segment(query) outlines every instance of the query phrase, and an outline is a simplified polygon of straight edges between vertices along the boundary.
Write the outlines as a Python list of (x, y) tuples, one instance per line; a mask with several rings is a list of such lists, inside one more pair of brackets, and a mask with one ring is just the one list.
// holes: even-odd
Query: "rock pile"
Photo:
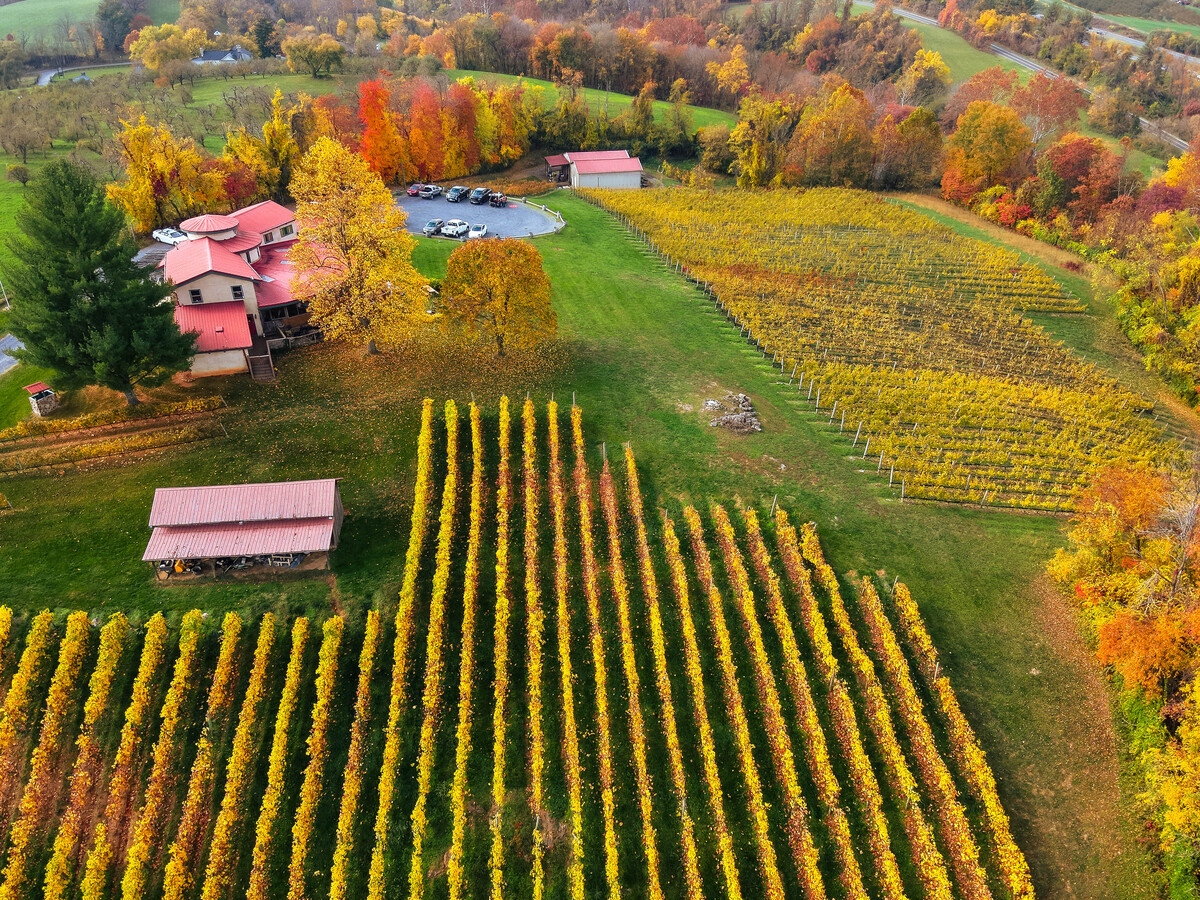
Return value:
[(712, 399), (705, 400), (703, 409), (717, 413), (710, 422), (710, 427), (722, 427), (739, 434), (747, 434), (761, 432), (762, 426), (751, 401), (746, 395), (729, 393), (720, 401)]

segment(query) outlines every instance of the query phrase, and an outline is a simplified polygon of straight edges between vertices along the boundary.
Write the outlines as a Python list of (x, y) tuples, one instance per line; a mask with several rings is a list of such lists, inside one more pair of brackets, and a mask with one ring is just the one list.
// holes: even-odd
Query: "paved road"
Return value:
[[(997, 44), (993, 43), (989, 47), (994, 54), (1024, 67), (1035, 72), (1041, 72), (1050, 78), (1060, 77), (1059, 73), (1039, 62), (1024, 56)], [(1186, 152), (1189, 148), (1188, 142), (1179, 136), (1166, 131), (1156, 124), (1147, 119), (1139, 117), (1139, 121), (1143, 130), (1180, 152)], [(1087, 86), (1077, 85), (1081, 91), (1090, 96), (1092, 92)]]
[(4, 374), (18, 364), (18, 361), (11, 356), (7, 351), (21, 349), (22, 345), (18, 340), (10, 335), (6, 334), (0, 337), (0, 374)]
[(49, 84), (56, 75), (74, 72), (85, 72), (100, 69), (130, 66), (129, 60), (124, 62), (111, 63), (88, 66), (77, 66), (64, 69), (60, 68), (43, 69), (39, 71), (36, 84), (39, 86), (45, 86)]

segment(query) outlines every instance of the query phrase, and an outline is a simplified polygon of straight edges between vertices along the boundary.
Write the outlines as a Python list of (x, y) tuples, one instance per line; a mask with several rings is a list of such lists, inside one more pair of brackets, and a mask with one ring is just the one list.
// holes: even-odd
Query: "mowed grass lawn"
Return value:
[[(634, 442), (650, 507), (718, 499), (768, 508), (775, 496), (798, 521), (816, 521), (834, 569), (903, 578), (917, 597), (966, 709), (994, 765), (1019, 842), (1027, 849), (1041, 897), (1150, 898), (1155, 889), (1133, 825), (1118, 815), (1116, 750), (1108, 730), (1106, 699), (1080, 646), (1072, 614), (1034, 588), (1046, 561), (1062, 541), (1060, 520), (900, 503), (886, 485), (858, 471), (860, 465), (779, 379), (697, 291), (666, 271), (602, 212), (561, 191), (546, 201), (570, 223), (561, 234), (535, 239), (553, 284), (564, 355), (528, 372), (505, 373), (488, 364), (469, 369), (457, 353), (422, 359), (329, 345), (283, 357), (275, 385), (231, 378), (218, 385), (234, 407), (224, 418), (230, 437), (87, 471), (69, 470), (0, 481), (17, 511), (0, 514), (0, 575), (8, 603), (18, 608), (185, 609), (298, 612), (337, 609), (353, 614), (394, 597), (404, 557), (421, 397), (478, 399), (493, 417), (501, 386), (519, 400), (528, 390), (541, 408), (552, 392), (563, 405), (578, 397), (589, 444)], [(140, 559), (148, 534), (146, 520), (154, 488), (159, 486), (340, 476), (347, 515), (331, 578), (251, 584), (210, 583), (160, 589)], [(739, 438), (709, 427), (700, 404), (727, 391), (744, 391), (753, 399), (764, 425), (763, 433)], [(429, 276), (440, 276), (454, 244), (420, 240), (416, 261)]]

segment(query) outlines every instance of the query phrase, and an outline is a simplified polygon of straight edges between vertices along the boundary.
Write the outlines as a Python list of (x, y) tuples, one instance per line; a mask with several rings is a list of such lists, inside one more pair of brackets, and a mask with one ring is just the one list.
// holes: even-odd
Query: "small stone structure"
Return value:
[(45, 416), (59, 408), (60, 402), (58, 395), (45, 383), (39, 382), (23, 388), (30, 394), (29, 399), (33, 414), (37, 416)]

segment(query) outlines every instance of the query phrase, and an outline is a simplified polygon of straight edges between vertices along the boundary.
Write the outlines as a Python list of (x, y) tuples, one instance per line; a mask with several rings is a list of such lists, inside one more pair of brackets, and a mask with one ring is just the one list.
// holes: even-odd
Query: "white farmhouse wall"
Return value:
[(630, 189), (641, 188), (641, 172), (633, 172), (584, 174), (579, 173), (572, 168), (572, 186), (579, 188)]

